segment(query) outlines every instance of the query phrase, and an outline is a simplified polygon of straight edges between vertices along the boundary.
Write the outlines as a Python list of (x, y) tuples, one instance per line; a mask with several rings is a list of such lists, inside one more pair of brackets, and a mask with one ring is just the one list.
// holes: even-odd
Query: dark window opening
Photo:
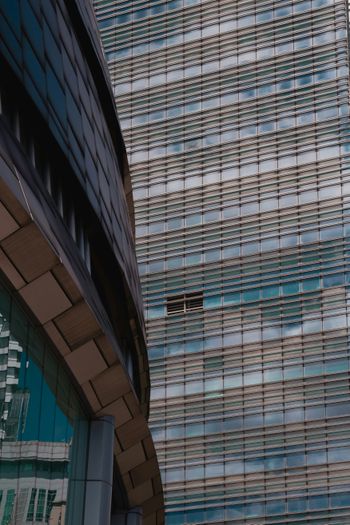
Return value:
[(192, 311), (203, 310), (203, 292), (195, 292), (194, 293), (177, 296), (169, 297), (167, 300), (167, 314), (172, 315), (184, 313)]

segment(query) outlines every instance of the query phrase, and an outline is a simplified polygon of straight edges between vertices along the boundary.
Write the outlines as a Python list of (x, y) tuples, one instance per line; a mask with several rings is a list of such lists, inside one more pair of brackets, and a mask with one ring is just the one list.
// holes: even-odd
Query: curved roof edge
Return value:
[(0, 268), (52, 341), (65, 365), (74, 377), (77, 385), (95, 417), (110, 415), (115, 416), (115, 459), (125, 487), (130, 507), (142, 506), (145, 525), (160, 525), (164, 524), (163, 495), (159, 467), (149, 427), (126, 370), (116, 351), (116, 342), (110, 334), (106, 333), (92, 305), (88, 303), (74, 278), (74, 273), (68, 261), (64, 261), (36, 223), (28, 203), (31, 192), (14, 167), (4, 157), (0, 156), (0, 225)]

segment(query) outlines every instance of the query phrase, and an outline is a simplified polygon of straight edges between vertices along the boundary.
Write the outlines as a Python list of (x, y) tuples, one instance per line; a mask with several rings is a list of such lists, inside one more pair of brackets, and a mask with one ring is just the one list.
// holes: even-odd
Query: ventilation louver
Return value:
[(170, 315), (180, 314), (192, 311), (203, 310), (203, 292), (194, 292), (196, 293), (187, 294), (179, 296), (172, 296), (167, 299), (167, 314)]

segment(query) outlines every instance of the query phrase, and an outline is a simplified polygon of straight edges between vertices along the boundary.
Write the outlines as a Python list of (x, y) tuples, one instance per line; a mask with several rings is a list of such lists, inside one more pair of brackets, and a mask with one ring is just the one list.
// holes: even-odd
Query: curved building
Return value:
[(89, 3), (81, 0), (3, 0), (0, 5), (0, 370), (0, 524), (45, 523), (53, 525), (163, 524), (162, 490), (157, 459), (148, 426), (149, 380), (141, 297), (132, 230), (133, 208), (125, 149), (106, 72), (93, 13)]

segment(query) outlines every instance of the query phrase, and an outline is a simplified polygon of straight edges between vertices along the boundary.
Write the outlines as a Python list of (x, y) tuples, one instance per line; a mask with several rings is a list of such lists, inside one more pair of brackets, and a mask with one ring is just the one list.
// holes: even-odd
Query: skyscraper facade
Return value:
[(348, 6), (346, 0), (234, 0), (94, 1), (130, 161), (135, 203), (137, 250), (145, 303), (152, 384), (151, 422), (165, 485), (167, 525), (208, 523), (346, 525), (350, 519), (350, 417), (348, 283), (348, 236), (350, 231), (349, 56)]

